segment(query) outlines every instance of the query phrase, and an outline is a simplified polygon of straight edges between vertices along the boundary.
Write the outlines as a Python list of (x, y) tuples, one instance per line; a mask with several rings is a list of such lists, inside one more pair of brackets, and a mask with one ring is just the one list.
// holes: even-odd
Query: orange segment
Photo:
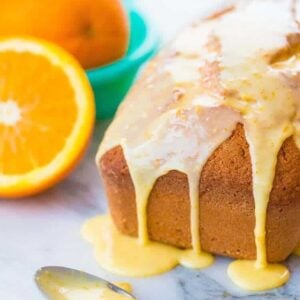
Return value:
[(21, 39), (6, 39), (0, 40), (0, 173), (0, 196), (12, 197), (29, 195), (45, 189), (62, 179), (78, 161), (86, 146), (92, 131), (94, 119), (94, 104), (92, 91), (84, 72), (76, 61), (63, 50), (44, 41), (20, 38)]

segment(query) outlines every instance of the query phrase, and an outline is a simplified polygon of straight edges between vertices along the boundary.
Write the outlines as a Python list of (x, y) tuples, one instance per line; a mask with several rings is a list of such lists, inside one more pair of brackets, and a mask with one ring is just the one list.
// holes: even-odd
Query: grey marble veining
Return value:
[[(295, 273), (293, 273), (290, 282), (282, 288), (275, 289), (271, 291), (260, 293), (247, 294), (243, 291), (240, 291), (236, 288), (232, 289), (228, 284), (223, 284), (208, 276), (204, 272), (192, 271), (182, 268), (178, 268), (174, 275), (177, 279), (177, 283), (180, 287), (182, 291), (182, 295), (180, 299), (185, 300), (221, 299), (249, 299), (253, 300), (266, 299), (280, 299), (284, 300), (291, 299), (300, 299), (300, 289), (299, 282), (300, 262), (298, 258), (291, 257), (288, 262), (290, 270), (293, 269)], [(223, 272), (224, 281), (228, 280), (226, 273)], [(219, 269), (218, 261), (214, 268)]]

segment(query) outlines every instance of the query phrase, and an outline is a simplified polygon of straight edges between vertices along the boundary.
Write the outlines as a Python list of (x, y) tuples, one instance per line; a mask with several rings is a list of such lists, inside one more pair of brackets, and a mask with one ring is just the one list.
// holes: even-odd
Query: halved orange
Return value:
[(59, 47), (44, 41), (30, 38), (9, 38), (0, 40), (0, 197), (17, 197), (31, 195), (50, 187), (65, 177), (80, 159), (87, 145), (92, 132), (95, 112), (93, 94), (87, 78), (79, 63), (69, 54)]

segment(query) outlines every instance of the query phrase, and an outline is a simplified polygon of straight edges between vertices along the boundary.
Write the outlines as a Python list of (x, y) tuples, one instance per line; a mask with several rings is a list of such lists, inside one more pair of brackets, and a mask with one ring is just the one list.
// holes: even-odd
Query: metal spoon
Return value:
[(44, 267), (38, 270), (35, 275), (35, 281), (41, 292), (51, 300), (54, 294), (57, 295), (59, 300), (60, 298), (59, 293), (55, 294), (55, 291), (57, 291), (57, 286), (59, 283), (63, 285), (64, 281), (70, 283), (78, 288), (82, 283), (86, 287), (88, 286), (99, 287), (104, 285), (106, 287), (118, 294), (128, 297), (128, 299), (136, 299), (133, 295), (119, 287), (99, 277), (74, 269), (64, 267), (54, 266), (47, 266), (49, 267)]

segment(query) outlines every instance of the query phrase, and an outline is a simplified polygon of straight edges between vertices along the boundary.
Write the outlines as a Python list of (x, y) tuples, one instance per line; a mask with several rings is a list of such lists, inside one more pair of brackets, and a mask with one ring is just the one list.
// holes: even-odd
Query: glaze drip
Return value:
[[(133, 150), (129, 149), (125, 146), (125, 157), (129, 159), (129, 168), (136, 190), (136, 198), (139, 229), (139, 238), (142, 243), (146, 243), (148, 239), (146, 217), (145, 219), (148, 197), (153, 185), (157, 178), (167, 173), (176, 166), (176, 170), (183, 172), (188, 174), (191, 205), (191, 221), (192, 243), (194, 251), (199, 255), (201, 254), (201, 249), (199, 233), (199, 181), (202, 167), (213, 151), (223, 142), (228, 138), (239, 120), (239, 115), (225, 107), (206, 108), (197, 106), (187, 109), (175, 110), (171, 110), (166, 114), (162, 115), (161, 118), (149, 126), (148, 134), (149, 138), (145, 144), (139, 146)], [(231, 121), (224, 127), (223, 120), (227, 119)], [(213, 127), (211, 125), (211, 118), (215, 119)], [(191, 147), (186, 147), (189, 143)]]
[[(203, 166), (215, 150), (232, 134), (238, 123), (243, 124), (250, 152), (252, 171), (253, 196), (255, 205), (255, 238), (257, 257), (255, 262), (236, 261), (229, 268), (229, 274), (233, 281), (244, 288), (253, 289), (271, 288), (283, 284), (288, 278), (288, 271), (283, 265), (268, 265), (266, 245), (266, 217), (268, 204), (275, 174), (278, 153), (283, 142), (292, 135), (300, 148), (300, 64), (299, 60), (300, 38), (298, 15), (299, 1), (288, 1), (254, 0), (218, 14), (188, 28), (163, 52), (149, 64), (140, 80), (119, 110), (117, 116), (108, 130), (98, 152), (97, 161), (109, 150), (118, 145), (122, 146), (135, 189), (138, 221), (138, 237), (141, 244), (149, 244), (147, 225), (147, 202), (153, 186), (158, 178), (172, 170), (177, 170), (187, 174), (191, 209), (192, 256), (207, 256), (201, 249), (201, 239), (199, 225), (199, 182)], [(255, 278), (270, 278), (263, 284), (257, 285)], [(246, 266), (248, 273), (245, 278), (243, 270)], [(182, 264), (193, 267), (193, 263), (186, 262)]]

